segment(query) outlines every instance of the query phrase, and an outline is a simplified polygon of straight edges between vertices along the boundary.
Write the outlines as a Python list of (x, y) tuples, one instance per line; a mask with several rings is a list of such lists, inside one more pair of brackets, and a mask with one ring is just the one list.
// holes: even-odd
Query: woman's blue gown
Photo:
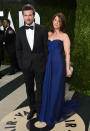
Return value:
[(50, 40), (48, 40), (48, 47), (49, 53), (47, 62), (46, 66), (46, 70), (44, 80), (43, 86), (42, 101), (41, 111), (40, 113), (39, 120), (48, 123), (46, 124), (51, 126), (56, 123), (65, 119), (72, 113), (75, 111), (75, 101), (65, 101), (64, 97), (65, 95), (65, 78), (66, 74), (65, 69), (65, 59), (63, 54), (64, 50), (63, 42), (60, 40), (57, 39), (52, 41)]

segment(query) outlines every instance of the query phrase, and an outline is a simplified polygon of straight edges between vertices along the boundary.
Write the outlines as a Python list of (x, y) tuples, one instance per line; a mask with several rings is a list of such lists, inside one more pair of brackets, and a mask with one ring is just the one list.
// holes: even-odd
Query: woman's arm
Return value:
[(66, 59), (66, 75), (67, 77), (71, 77), (71, 73), (72, 74), (70, 70), (70, 40), (68, 35), (66, 34), (65, 34), (63, 42), (64, 44), (64, 48)]

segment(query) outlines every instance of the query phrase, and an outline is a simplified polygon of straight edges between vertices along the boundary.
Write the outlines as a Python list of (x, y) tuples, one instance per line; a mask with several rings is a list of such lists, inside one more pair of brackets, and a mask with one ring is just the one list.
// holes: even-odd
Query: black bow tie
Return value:
[(33, 26), (25, 26), (25, 29), (29, 29), (33, 30), (34, 29)]

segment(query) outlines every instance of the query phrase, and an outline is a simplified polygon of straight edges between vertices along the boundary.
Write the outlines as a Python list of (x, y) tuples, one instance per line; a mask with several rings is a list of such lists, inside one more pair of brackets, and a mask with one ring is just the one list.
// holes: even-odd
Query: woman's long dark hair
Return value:
[(53, 16), (50, 28), (51, 33), (52, 32), (54, 32), (53, 21), (54, 20), (57, 15), (59, 19), (60, 22), (61, 20), (61, 24), (60, 31), (65, 32), (66, 32), (66, 19), (63, 13), (58, 13)]

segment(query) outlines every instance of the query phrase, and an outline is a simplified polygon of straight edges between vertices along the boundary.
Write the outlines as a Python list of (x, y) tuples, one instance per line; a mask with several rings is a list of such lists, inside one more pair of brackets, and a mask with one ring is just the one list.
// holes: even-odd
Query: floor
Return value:
[[(31, 128), (33, 129), (28, 129), (29, 122), (26, 118), (29, 111), (29, 109), (27, 101), (26, 91), (24, 82), (24, 78), (22, 72), (17, 72), (17, 73), (13, 75), (9, 75), (7, 74), (10, 67), (8, 66), (2, 65), (0, 69), (0, 71), (3, 75), (2, 79), (0, 79), (0, 126), (0, 131), (29, 131), (27, 130), (34, 131), (41, 131), (42, 128), (42, 131), (48, 131), (48, 130), (45, 125), (45, 123), (35, 122), (36, 114), (32, 120), (32, 125), (35, 125)], [(61, 122), (55, 125), (55, 127), (50, 131), (77, 131), (85, 131), (85, 123), (80, 114), (76, 113), (66, 121)], [(66, 88), (65, 99), (70, 99), (75, 95), (75, 91), (70, 91), (69, 88), (68, 84), (66, 84)], [(88, 126), (88, 131), (90, 131), (90, 126)], [(35, 89), (36, 91), (36, 88)], [(81, 99), (81, 96), (80, 97)]]

